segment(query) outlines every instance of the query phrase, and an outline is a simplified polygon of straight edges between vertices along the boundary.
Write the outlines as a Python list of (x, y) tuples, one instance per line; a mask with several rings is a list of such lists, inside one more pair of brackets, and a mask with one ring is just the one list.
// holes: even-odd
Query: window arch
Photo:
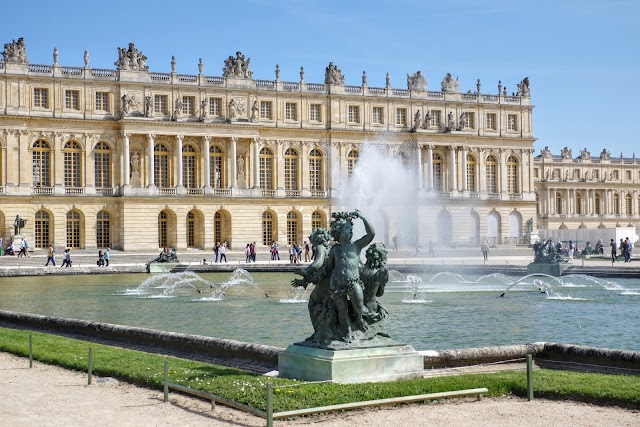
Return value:
[(80, 144), (75, 141), (67, 141), (63, 147), (64, 169), (64, 183), (65, 187), (82, 187), (81, 177), (82, 179), (82, 150)]
[(81, 241), (83, 224), (82, 223), (82, 217), (79, 211), (74, 209), (67, 212), (66, 217), (66, 232), (67, 247), (76, 248), (81, 248)]
[(224, 173), (224, 158), (222, 149), (216, 145), (209, 146), (210, 166), (211, 170), (210, 175), (210, 186), (213, 188), (224, 188), (226, 185), (226, 181)]
[(273, 167), (274, 157), (273, 152), (270, 148), (264, 147), (260, 150), (259, 157), (259, 172), (260, 188), (264, 189), (273, 190)]
[(433, 189), (436, 191), (443, 191), (442, 174), (442, 157), (437, 153), (433, 153), (432, 157), (433, 163)]
[(443, 208), (438, 214), (437, 220), (438, 230), (438, 240), (439, 244), (448, 245), (452, 244), (452, 217), (450, 212)]
[(312, 230), (318, 228), (326, 228), (326, 224), (325, 215), (320, 211), (315, 211), (312, 213), (311, 220), (311, 226)]
[(97, 213), (96, 220), (96, 241), (97, 247), (102, 248), (111, 248), (110, 233), (111, 226), (110, 221), (110, 216), (108, 212), (102, 210)]
[(38, 210), (35, 215), (35, 247), (42, 248), (47, 248), (51, 242), (50, 237), (50, 232), (51, 226), (49, 213), (43, 210)]
[(497, 211), (493, 211), (488, 214), (487, 219), (487, 236), (491, 243), (494, 244), (499, 242), (501, 237), (500, 224), (500, 216)]
[(354, 170), (359, 159), (359, 151), (357, 150), (350, 150), (347, 156), (347, 173), (349, 177), (351, 176), (354, 171)]
[(171, 186), (170, 173), (169, 150), (164, 144), (156, 144), (154, 147), (154, 181), (156, 186), (160, 188), (168, 188)]
[(33, 187), (51, 187), (51, 149), (49, 143), (44, 140), (37, 140), (33, 145), (32, 162)]
[(182, 170), (183, 180), (183, 184), (185, 188), (198, 188), (198, 166), (196, 154), (196, 150), (194, 146), (190, 144), (185, 144), (182, 148), (182, 160), (183, 166)]
[(470, 243), (478, 243), (480, 240), (480, 219), (478, 213), (473, 210), (470, 213)]
[(516, 156), (512, 155), (507, 158), (507, 191), (511, 194), (519, 192), (518, 180), (519, 176), (518, 175), (518, 160)]
[(310, 191), (323, 191), (324, 189), (323, 157), (321, 151), (317, 149), (312, 149), (309, 155), (309, 163), (310, 185)]
[(625, 196), (625, 211), (626, 215), (632, 215), (632, 198), (631, 194), (627, 193)]
[(276, 222), (273, 214), (269, 211), (265, 211), (262, 215), (262, 237), (263, 245), (270, 245), (272, 241), (276, 241), (277, 240), (275, 232), (276, 230)]
[(476, 183), (476, 157), (470, 154), (467, 154), (466, 159), (466, 166), (467, 190), (471, 192), (477, 192)]
[(284, 165), (285, 191), (295, 191), (299, 190), (299, 156), (298, 151), (292, 148), (288, 148), (284, 154)]
[(614, 193), (613, 196), (613, 212), (615, 215), (619, 215), (621, 214), (620, 203), (620, 197), (618, 193)]
[(112, 170), (111, 166), (112, 162), (112, 151), (110, 146), (105, 142), (100, 141), (94, 146), (94, 165), (95, 187), (98, 188), (108, 188), (112, 187)]
[(497, 167), (498, 163), (496, 157), (493, 155), (489, 155), (486, 159), (485, 170), (486, 168), (486, 191), (489, 193), (498, 193), (497, 180)]
[(287, 215), (287, 240), (289, 245), (293, 245), (295, 243), (301, 243), (300, 238), (301, 234), (300, 229), (301, 222), (299, 218), (299, 214), (294, 211), (290, 211)]

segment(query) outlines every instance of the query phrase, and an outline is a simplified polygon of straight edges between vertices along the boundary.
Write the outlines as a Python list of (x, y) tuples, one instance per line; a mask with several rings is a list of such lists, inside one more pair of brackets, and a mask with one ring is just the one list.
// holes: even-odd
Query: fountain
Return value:
[(568, 261), (561, 256), (557, 251), (551, 239), (541, 244), (536, 243), (534, 246), (535, 254), (534, 262), (530, 263), (527, 267), (527, 273), (539, 273), (546, 274), (558, 277), (562, 275), (565, 270), (569, 268)]

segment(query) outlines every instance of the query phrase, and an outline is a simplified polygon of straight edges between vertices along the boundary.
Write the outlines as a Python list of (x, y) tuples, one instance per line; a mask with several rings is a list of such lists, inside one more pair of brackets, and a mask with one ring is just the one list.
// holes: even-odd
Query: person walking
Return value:
[(610, 248), (611, 246), (611, 252), (612, 266), (617, 257), (617, 245), (614, 239), (611, 239)]
[(219, 258), (219, 254), (220, 242), (215, 242), (214, 245), (213, 249), (215, 257), (214, 263), (218, 263)]
[(481, 246), (481, 250), (483, 254), (484, 263), (485, 265), (488, 259), (489, 247), (489, 246), (486, 240), (484, 240)]
[(256, 242), (252, 242), (249, 247), (250, 253), (250, 262), (256, 262)]
[(49, 265), (50, 261), (54, 267), (55, 265), (55, 251), (52, 245), (49, 245), (48, 251), (47, 254), (47, 261), (45, 265), (45, 267)]
[(105, 264), (108, 268), (109, 264), (110, 256), (110, 248), (107, 248), (104, 253), (103, 256), (105, 263)]
[[(102, 250), (99, 250), (97, 264), (97, 266), (101, 267), (104, 266), (105, 263), (104, 258), (104, 254)], [(166, 252), (166, 247), (165, 250)]]
[(67, 267), (71, 267), (70, 248), (66, 248), (64, 252), (63, 253), (63, 261), (61, 265), (61, 268), (66, 266)]
[(222, 262), (223, 257), (226, 264), (227, 262), (226, 251), (227, 247), (227, 243), (225, 241), (223, 244), (219, 246), (219, 262), (222, 263)]
[(306, 262), (310, 262), (310, 247), (308, 242), (304, 241), (304, 261)]
[(26, 256), (27, 256), (27, 244), (25, 239), (23, 239), (20, 246), (20, 250), (17, 256), (19, 257)]
[(575, 249), (575, 247), (572, 241), (573, 240), (570, 240), (568, 246), (568, 257), (570, 262), (573, 262), (573, 257)]

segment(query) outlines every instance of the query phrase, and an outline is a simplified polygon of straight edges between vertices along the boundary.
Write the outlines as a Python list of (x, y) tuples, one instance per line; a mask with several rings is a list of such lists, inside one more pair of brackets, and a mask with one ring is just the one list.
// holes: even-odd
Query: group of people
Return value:
[(221, 244), (220, 242), (216, 242), (214, 245), (213, 249), (215, 257), (215, 263), (222, 262), (222, 261), (224, 257), (224, 262), (227, 263), (227, 261), (226, 252), (228, 248), (228, 244), (226, 240)]
[(109, 266), (110, 254), (110, 248), (107, 248), (104, 252), (101, 250), (99, 250), (97, 264), (99, 266)]
[(256, 262), (256, 253), (257, 247), (256, 242), (251, 242), (253, 243), (247, 243), (246, 247), (245, 248), (245, 262), (248, 263), (252, 262)]
[(624, 240), (620, 238), (619, 245), (616, 243), (614, 239), (611, 239), (610, 245), (611, 249), (611, 255), (612, 263), (618, 259), (617, 251), (620, 250), (620, 254), (624, 257), (625, 262), (631, 262), (631, 256), (633, 247), (633, 243), (632, 243), (627, 236)]
[(304, 241), (302, 245), (295, 243), (292, 244), (289, 250), (290, 259), (290, 263), (295, 264), (302, 262), (302, 255), (304, 251), (304, 262), (310, 262), (313, 258), (312, 249), (308, 242)]

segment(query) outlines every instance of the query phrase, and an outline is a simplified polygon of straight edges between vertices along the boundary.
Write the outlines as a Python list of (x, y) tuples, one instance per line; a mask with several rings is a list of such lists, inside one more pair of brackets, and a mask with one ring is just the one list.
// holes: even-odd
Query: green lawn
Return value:
[[(526, 397), (526, 373), (521, 371), (453, 376), (392, 382), (345, 385), (325, 383), (306, 384), (292, 380), (266, 377), (215, 365), (169, 357), (169, 381), (207, 391), (261, 409), (266, 410), (266, 382), (274, 383), (274, 411), (281, 411), (369, 400), (484, 387), (488, 388), (488, 396), (514, 395)], [(21, 356), (28, 356), (28, 335), (33, 334), (33, 360), (84, 372), (88, 371), (88, 346), (92, 347), (94, 375), (109, 376), (140, 385), (156, 389), (162, 389), (165, 356), (101, 345), (42, 333), (0, 328), (0, 351), (12, 353)], [(549, 370), (534, 371), (534, 396), (555, 399), (568, 399), (605, 405), (616, 405), (631, 408), (640, 408), (640, 378), (632, 376), (610, 375)]]

